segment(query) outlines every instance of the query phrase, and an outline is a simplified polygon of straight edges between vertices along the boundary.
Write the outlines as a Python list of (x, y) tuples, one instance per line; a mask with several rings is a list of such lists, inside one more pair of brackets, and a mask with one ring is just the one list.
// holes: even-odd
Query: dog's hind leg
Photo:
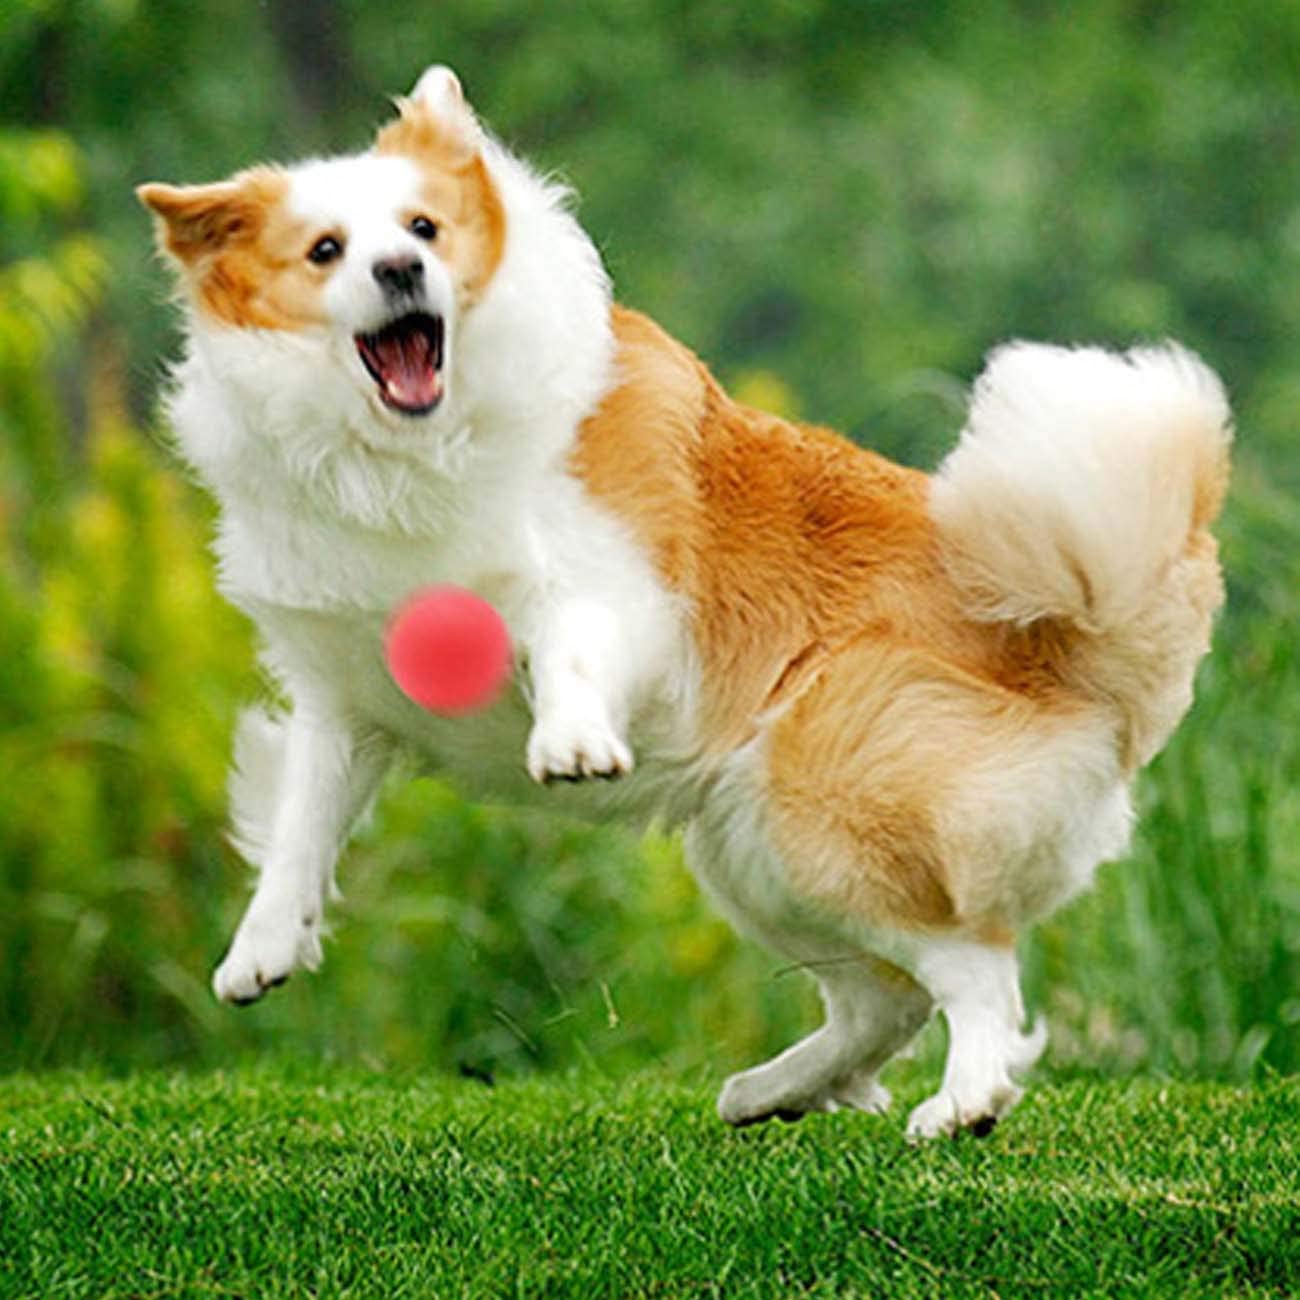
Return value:
[(910, 1138), (925, 1138), (968, 1130), (983, 1136), (1022, 1096), (1014, 1077), (1032, 1066), (1045, 1046), (1046, 1030), (1041, 1021), (1028, 1033), (1022, 1032), (1023, 1011), (1015, 952), (1011, 946), (936, 939), (921, 944), (915, 972), (942, 1011), (949, 1030), (948, 1054), (940, 1092), (920, 1104), (909, 1117), (907, 1132)]
[[(738, 929), (812, 974), (819, 984), (827, 1018), (819, 1029), (766, 1063), (730, 1077), (719, 1096), (720, 1118), (739, 1127), (775, 1117), (791, 1119), (811, 1111), (832, 1111), (845, 1107), (880, 1113), (889, 1106), (889, 1095), (876, 1073), (925, 1023), (933, 1006), (929, 994), (901, 969), (833, 935), (793, 903), (775, 883), (764, 848), (751, 836), (701, 818), (689, 829), (686, 844), (690, 866), (713, 901)], [(755, 858), (752, 866), (737, 868), (741, 858)]]
[(739, 1126), (774, 1117), (791, 1119), (810, 1111), (832, 1111), (845, 1107), (881, 1113), (891, 1104), (888, 1090), (878, 1081), (877, 1072), (926, 1022), (933, 1004), (925, 991), (900, 969), (873, 957), (841, 959), (817, 973), (826, 1014), (823, 1026), (767, 1063), (732, 1076), (726, 1083), (717, 1102), (721, 1119)]
[(297, 707), (287, 721), (276, 724), (263, 716), (247, 719), (237, 747), (237, 760), (246, 766), (232, 781), (237, 844), (261, 869), (257, 887), (226, 955), (213, 976), (213, 990), (220, 999), (241, 1004), (254, 1001), (300, 966), (312, 969), (319, 965), (324, 907), (332, 892), (335, 861), (348, 832), (373, 795), (392, 757), (389, 745), (380, 737), (359, 738), (347, 724), (321, 711)]

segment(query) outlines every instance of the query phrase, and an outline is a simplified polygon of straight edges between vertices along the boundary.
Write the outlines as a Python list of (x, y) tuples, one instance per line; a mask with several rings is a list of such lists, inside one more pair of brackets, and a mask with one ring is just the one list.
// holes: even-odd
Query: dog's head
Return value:
[(503, 256), (505, 209), (483, 159), (483, 135), (452, 71), (436, 66), (423, 75), (409, 98), (399, 101), (399, 117), (380, 131), (371, 150), (363, 154), (278, 168), (258, 167), (218, 183), (196, 186), (142, 185), (136, 193), (156, 216), (160, 248), (177, 264), (190, 306), (203, 327), (282, 332), (327, 338), (355, 381), (390, 419), (417, 419), (431, 414), (444, 399), (457, 323), (485, 292)]

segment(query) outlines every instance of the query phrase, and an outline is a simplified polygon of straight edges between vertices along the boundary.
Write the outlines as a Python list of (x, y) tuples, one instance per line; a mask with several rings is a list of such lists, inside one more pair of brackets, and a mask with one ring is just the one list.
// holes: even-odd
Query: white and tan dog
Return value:
[[(1025, 928), (1086, 886), (1097, 864), (1124, 852), (1131, 821), (1129, 785), (1185, 712), (1222, 589), (1210, 525), (1226, 490), (1229, 411), (1214, 374), (1176, 346), (1118, 354), (1018, 344), (996, 351), (977, 383), (960, 443), (933, 477), (889, 463), (825, 430), (793, 424), (732, 402), (696, 358), (644, 317), (612, 304), (599, 258), (554, 188), (482, 131), (451, 72), (432, 67), (366, 153), (283, 168), (258, 167), (217, 185), (140, 188), (180, 274), (189, 340), (169, 408), (183, 453), (218, 499), (221, 590), (254, 619), (292, 708), (284, 719), (253, 712), (240, 728), (232, 790), (237, 841), (262, 874), (214, 985), (221, 998), (244, 1003), (321, 957), (320, 926), (341, 845), (398, 750), (415, 750), (478, 795), (540, 798), (568, 811), (664, 818), (685, 827), (688, 859), (706, 890), (743, 931), (814, 973), (825, 1000), (826, 1024), (772, 1061), (727, 1080), (718, 1110), (732, 1124), (846, 1106), (884, 1108), (878, 1072), (938, 1007), (951, 1039), (941, 1089), (909, 1117), (911, 1135), (987, 1130), (1020, 1095), (1014, 1077), (1038, 1056), (1044, 1035), (1024, 1032), (1014, 943)], [(499, 606), (520, 649), (516, 691), (484, 715), (440, 720), (405, 701), (384, 670), (383, 625), (398, 601), (428, 582), (463, 583)]]

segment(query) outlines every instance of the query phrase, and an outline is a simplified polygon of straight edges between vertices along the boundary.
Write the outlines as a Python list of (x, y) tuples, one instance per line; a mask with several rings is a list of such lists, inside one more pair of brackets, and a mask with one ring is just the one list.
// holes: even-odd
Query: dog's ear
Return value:
[(136, 189), (137, 198), (156, 215), (159, 246), (183, 264), (191, 265), (206, 255), (214, 254), (233, 243), (248, 242), (256, 237), (262, 225), (265, 203), (252, 183), (238, 179), (197, 186), (177, 186), (161, 183), (143, 184)]
[(433, 112), (445, 115), (470, 113), (460, 80), (452, 69), (444, 65), (431, 65), (419, 78), (409, 97), (411, 101), (422, 102)]
[(468, 166), (479, 153), (483, 140), (482, 130), (474, 113), (465, 98), (459, 79), (451, 69), (443, 65), (433, 65), (421, 75), (409, 96), (397, 100), (399, 119), (380, 130), (374, 149), (380, 153), (403, 153), (419, 157), (434, 157), (452, 169)]

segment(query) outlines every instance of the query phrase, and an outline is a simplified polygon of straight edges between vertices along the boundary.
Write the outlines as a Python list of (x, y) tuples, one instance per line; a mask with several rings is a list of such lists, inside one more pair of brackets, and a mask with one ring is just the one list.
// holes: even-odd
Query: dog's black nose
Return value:
[(372, 268), (373, 277), (387, 296), (394, 297), (416, 295), (423, 288), (424, 266), (419, 259), (413, 256), (376, 261)]

